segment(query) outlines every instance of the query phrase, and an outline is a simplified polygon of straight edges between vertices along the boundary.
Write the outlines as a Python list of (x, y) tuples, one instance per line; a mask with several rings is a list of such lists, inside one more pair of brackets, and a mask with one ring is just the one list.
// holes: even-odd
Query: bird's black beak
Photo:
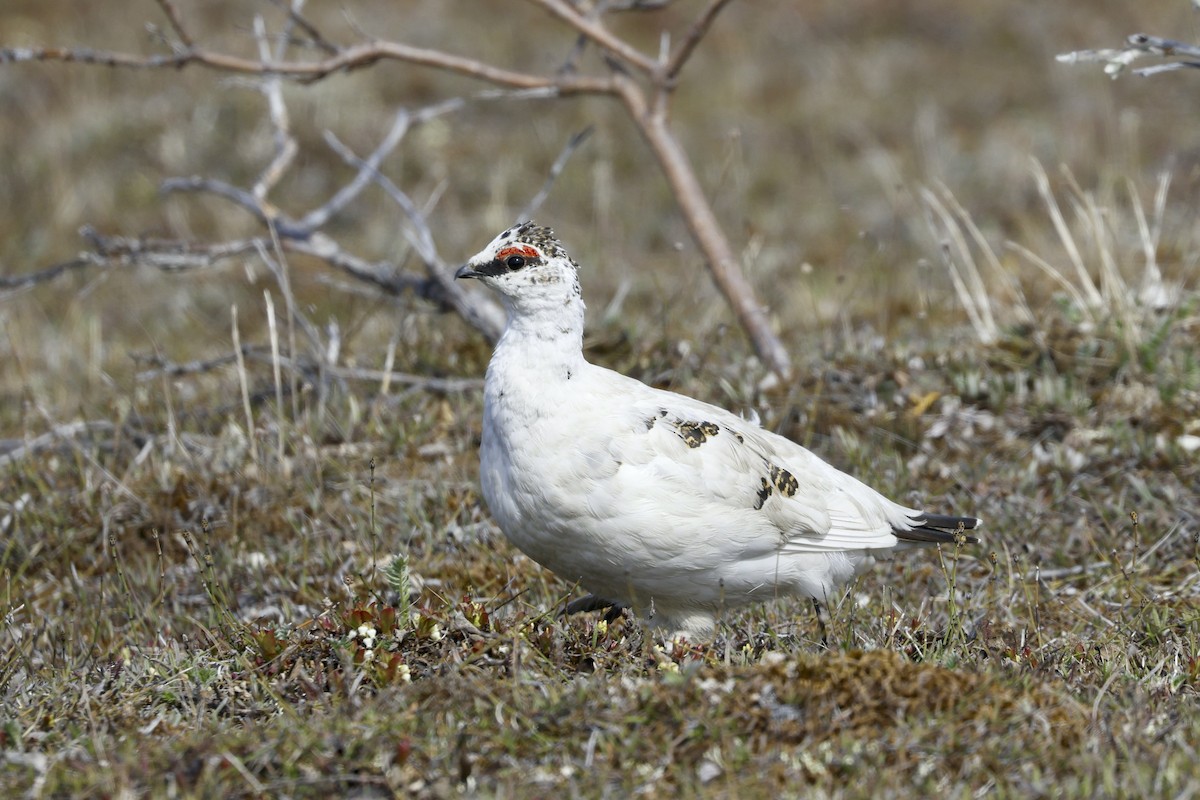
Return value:
[(476, 278), (480, 275), (469, 265), (462, 265), (456, 272), (454, 277), (457, 279), (472, 278)]

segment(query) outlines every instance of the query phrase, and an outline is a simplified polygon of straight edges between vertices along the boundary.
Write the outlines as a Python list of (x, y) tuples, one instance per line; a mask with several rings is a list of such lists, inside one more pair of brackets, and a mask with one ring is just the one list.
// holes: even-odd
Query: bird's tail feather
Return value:
[(966, 533), (966, 531), (977, 529), (982, 523), (981, 519), (974, 517), (923, 513), (913, 519), (914, 527), (910, 529), (894, 529), (894, 533), (899, 540), (924, 544), (944, 544), (955, 543), (960, 535), (965, 538), (961, 541), (972, 544), (980, 542), (978, 537)]

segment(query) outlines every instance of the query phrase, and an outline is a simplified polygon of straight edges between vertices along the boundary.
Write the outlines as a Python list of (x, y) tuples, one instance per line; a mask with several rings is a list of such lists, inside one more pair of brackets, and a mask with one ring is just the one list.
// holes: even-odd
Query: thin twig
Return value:
[(237, 362), (240, 355), (247, 357), (256, 352), (261, 352), (264, 348), (260, 345), (252, 345), (246, 344), (238, 351), (208, 359), (201, 359), (179, 363), (168, 361), (157, 353), (151, 354), (133, 354), (133, 359), (139, 363), (152, 365), (150, 367), (135, 374), (135, 380), (141, 382), (166, 377), (173, 378), (206, 373)]
[[(663, 62), (649, 57), (566, 0), (527, 0), (561, 20), (601, 49), (611, 73), (600, 77), (574, 73), (543, 75), (513, 70), (441, 51), (392, 42), (366, 41), (312, 60), (254, 59), (213, 51), (194, 45), (167, 55), (142, 55), (89, 49), (35, 48), (0, 48), (0, 62), (53, 61), (145, 69), (183, 68), (193, 65), (228, 73), (280, 77), (311, 83), (332, 74), (366, 68), (386, 59), (473, 78), (503, 88), (536, 92), (542, 96), (608, 95), (618, 97), (659, 161), (685, 220), (715, 281), (764, 363), (782, 379), (791, 374), (789, 357), (750, 285), (687, 156), (670, 127), (667, 106), (676, 75), (683, 68), (728, 0), (711, 0), (689, 30), (679, 48)], [(423, 219), (407, 196), (375, 169), (371, 170), (376, 181), (401, 207), (413, 225), (404, 233), (424, 261), (432, 279), (422, 287), (440, 292), (447, 303), (490, 338), (496, 337), (502, 324), (498, 306), (472, 300), (472, 295), (458, 288), (437, 256)], [(288, 249), (299, 249), (299, 240), (314, 235), (248, 192), (208, 179), (178, 179), (165, 185), (167, 190), (189, 189), (215, 192), (247, 209), (266, 225), (273, 225)], [(340, 249), (324, 240), (317, 249), (338, 258), (336, 265), (356, 275), (354, 257), (341, 258)], [(655, 3), (624, 3), (630, 9), (654, 7)], [(648, 87), (632, 79), (633, 72), (641, 73)], [(174, 14), (171, 23), (183, 29), (182, 20)]]
[(1200, 69), (1200, 62), (1184, 61), (1179, 61), (1134, 69), (1133, 73), (1142, 77), (1149, 77), (1156, 74), (1186, 69)]
[(297, 80), (316, 81), (335, 73), (364, 69), (384, 60), (394, 60), (441, 70), (515, 89), (550, 89), (560, 96), (584, 94), (614, 94), (615, 88), (611, 79), (585, 76), (567, 76), (547, 77), (500, 68), (475, 60), (439, 51), (391, 42), (372, 42), (345, 48), (327, 59), (308, 61), (262, 61), (196, 48), (172, 55), (146, 56), (114, 51), (46, 47), (0, 48), (0, 63), (51, 62), (75, 63), (134, 69), (179, 69), (195, 65), (224, 72), (257, 75), (275, 74)]
[(329, 40), (306, 18), (300, 13), (299, 9), (284, 0), (268, 0), (274, 5), (286, 11), (289, 21), (301, 29), (309, 36), (311, 43), (328, 54), (336, 54), (340, 48)]
[(593, 126), (589, 126), (575, 134), (569, 139), (552, 166), (546, 179), (539, 190), (517, 217), (517, 221), (530, 220), (545, 201), (557, 179), (565, 168), (567, 162), (574, 153), (590, 136), (594, 130)]
[[(435, 242), (425, 217), (409, 196), (384, 175), (376, 170), (372, 170), (375, 181), (397, 204), (410, 222), (410, 226), (402, 228), (403, 234), (425, 265), (430, 276), (444, 293), (447, 301), (468, 323), (485, 334), (493, 342), (498, 340), (504, 326), (504, 313), (497, 304), (478, 295), (468, 293), (455, 282), (445, 263), (438, 254)], [(366, 164), (330, 132), (326, 134), (326, 141), (346, 162), (360, 169)]]
[(289, 347), (295, 352), (293, 323), (298, 323), (304, 332), (313, 351), (319, 353), (323, 350), (320, 334), (317, 326), (302, 313), (295, 301), (291, 287), (288, 265), (285, 257), (286, 249), (279, 237), (273, 237), (268, 247), (267, 241), (261, 240), (257, 250), (259, 258), (267, 267), (275, 278), (284, 297), (288, 315), (289, 327)]
[(168, 178), (163, 181), (159, 190), (165, 194), (180, 192), (209, 193), (230, 201), (251, 213), (260, 224), (268, 224), (276, 210), (268, 210), (260, 199), (251, 191), (247, 191), (220, 180), (198, 176)]
[(439, 293), (429, 290), (430, 279), (400, 272), (397, 265), (389, 261), (370, 262), (345, 251), (331, 237), (317, 232), (307, 240), (283, 240), (284, 247), (289, 251), (315, 257), (356, 279), (378, 287), (391, 295), (399, 295), (410, 291), (425, 299), (432, 299), (444, 304), (444, 300)]
[(0, 291), (8, 293), (15, 292), (48, 282), (68, 273), (94, 267), (110, 266), (108, 260), (91, 253), (83, 253), (73, 259), (50, 266), (31, 273), (11, 276), (0, 275)]
[[(293, 0), (288, 8), (289, 14), (276, 41), (274, 55), (276, 59), (282, 60), (286, 54), (287, 49), (293, 40), (293, 31), (297, 24), (296, 19), (307, 0)], [(262, 16), (257, 14), (256, 18)]]
[(1200, 46), (1185, 43), (1165, 38), (1142, 33), (1137, 33), (1129, 36), (1126, 41), (1129, 47), (1137, 48), (1151, 54), (1167, 57), (1177, 57), (1200, 58)]
[(195, 47), (193, 39), (183, 23), (180, 15), (174, 4), (173, 0), (157, 0), (158, 4), (168, 19), (172, 29), (183, 45), (189, 50)]
[(759, 356), (770, 370), (785, 380), (791, 375), (790, 356), (772, 328), (764, 307), (759, 304), (734, 252), (719, 223), (686, 153), (672, 132), (664, 115), (648, 113), (644, 96), (626, 76), (615, 76), (622, 88), (621, 97), (658, 160), (683, 214), (684, 219), (704, 256), (714, 280), (752, 342)]
[(1105, 72), (1115, 79), (1128, 70), (1137, 75), (1144, 76), (1186, 68), (1200, 68), (1200, 63), (1183, 60), (1130, 70), (1130, 65), (1139, 59), (1150, 56), (1162, 58), (1200, 58), (1200, 46), (1142, 33), (1127, 36), (1124, 48), (1117, 49), (1111, 48), (1083, 50), (1059, 54), (1055, 59), (1061, 63), (1103, 63)]
[[(457, 97), (413, 111), (401, 108), (397, 113), (387, 135), (370, 155), (364, 159), (352, 180), (330, 198), (324, 205), (311, 211), (293, 225), (298, 233), (313, 231), (321, 228), (360, 194), (364, 188), (373, 182), (375, 174), (384, 160), (394, 151), (412, 127), (464, 108), (467, 103), (467, 98)], [(523, 99), (545, 97), (540, 90), (532, 93), (524, 92), (485, 92), (475, 95), (472, 100), (491, 101), (505, 99)], [(334, 134), (326, 131), (327, 138)]]
[(664, 75), (667, 81), (674, 81), (682, 70), (700, 42), (706, 34), (717, 16), (731, 0), (712, 0), (701, 15), (696, 19), (685, 36), (683, 41), (668, 62), (664, 70)]
[(402, 108), (396, 115), (389, 131), (377, 148), (364, 161), (352, 180), (338, 191), (324, 204), (305, 215), (298, 223), (301, 229), (314, 230), (322, 227), (361, 193), (363, 189), (372, 183), (373, 174), (382, 162), (399, 144), (409, 129), (412, 118), (408, 110)]
[(81, 233), (95, 248), (94, 258), (97, 264), (106, 266), (139, 264), (151, 266), (164, 271), (179, 271), (209, 267), (227, 259), (239, 256), (257, 249), (261, 240), (254, 238), (211, 244), (201, 244), (175, 240), (144, 239), (115, 236), (109, 237), (103, 236), (89, 227), (85, 227)]
[(235, 303), (231, 308), (231, 333), (244, 413), (246, 421), (246, 433), (250, 448), (252, 463), (260, 463), (257, 445), (257, 439), (252, 406), (250, 401), (249, 382), (243, 356), (243, 349), (240, 342), (240, 332), (238, 323), (237, 306)]
[(56, 425), (49, 431), (24, 441), (17, 442), (11, 447), (5, 446), (0, 454), (0, 466), (6, 466), (26, 457), (42, 452), (52, 447), (97, 433), (110, 433), (116, 430), (116, 424), (106, 421), (81, 421)]
[[(267, 194), (278, 182), (290, 167), (299, 149), (295, 139), (291, 134), (289, 115), (282, 94), (282, 80), (277, 74), (263, 77), (260, 89), (267, 101), (269, 116), (274, 132), (276, 151), (273, 159), (260, 175), (252, 190), (252, 194), (261, 202), (265, 200)], [(282, 45), (272, 54), (263, 16), (259, 14), (254, 16), (254, 34), (258, 44), (260, 56), (264, 61), (273, 58), (282, 59), (284, 49)]]
[[(69, 272), (95, 268), (102, 269), (140, 265), (170, 272), (209, 268), (231, 258), (235, 258), (270, 246), (269, 238), (260, 237), (209, 244), (192, 243), (170, 240), (144, 240), (121, 237), (103, 237), (86, 228), (97, 249), (96, 253), (84, 253), (74, 259), (23, 275), (0, 278), (0, 291), (18, 291), (53, 280)], [(281, 243), (287, 251), (316, 258), (357, 280), (370, 284), (393, 296), (411, 292), (421, 298), (445, 306), (445, 299), (430, 278), (402, 273), (394, 262), (370, 262), (346, 252), (328, 236), (318, 233), (305, 240), (283, 238)]]
[[(434, 377), (398, 372), (386, 368), (380, 370), (353, 367), (329, 366), (330, 376), (345, 380), (381, 383), (386, 380), (390, 383), (444, 393), (477, 391), (483, 387), (483, 381), (477, 378)], [(141, 383), (165, 376), (174, 378), (207, 373), (238, 363), (239, 351), (210, 358), (179, 363), (170, 362), (157, 355), (138, 355), (136, 360), (154, 365), (137, 373), (134, 378)], [(269, 346), (247, 344), (240, 347), (240, 354), (247, 360), (273, 367), (276, 360)], [(313, 374), (319, 366), (314, 362), (281, 355), (277, 358), (279, 366), (307, 376)]]
[(562, 0), (529, 0), (534, 4), (544, 9), (565, 22), (580, 33), (620, 60), (629, 64), (648, 74), (655, 73), (658, 66), (655, 61), (613, 34), (601, 25), (599, 21), (584, 15)]

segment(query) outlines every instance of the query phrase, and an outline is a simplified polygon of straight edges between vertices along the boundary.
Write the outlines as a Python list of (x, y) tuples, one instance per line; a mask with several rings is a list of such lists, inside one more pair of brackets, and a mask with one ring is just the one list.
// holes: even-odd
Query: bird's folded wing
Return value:
[(641, 508), (653, 507), (669, 525), (671, 520), (725, 539), (723, 545), (743, 556), (772, 552), (800, 553), (895, 547), (890, 519), (900, 508), (866, 486), (831, 467), (801, 446), (715, 407), (665, 392), (655, 392), (647, 401), (620, 409), (622, 433), (608, 441), (609, 456), (621, 466), (594, 486), (607, 513), (634, 514)]

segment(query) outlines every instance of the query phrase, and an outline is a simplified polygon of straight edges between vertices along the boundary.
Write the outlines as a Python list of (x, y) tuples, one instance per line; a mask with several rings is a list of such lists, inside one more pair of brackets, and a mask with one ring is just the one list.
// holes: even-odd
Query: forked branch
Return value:
[[(1074, 51), (1057, 55), (1057, 61), (1064, 63), (1103, 63), (1105, 72), (1115, 79), (1126, 72), (1141, 76), (1148, 76), (1163, 72), (1200, 68), (1200, 51), (1200, 47), (1173, 40), (1141, 33), (1129, 35), (1123, 48)], [(1131, 64), (1145, 58), (1161, 59), (1160, 63), (1131, 69)]]
[[(523, 72), (438, 50), (385, 41), (369, 41), (347, 46), (335, 45), (293, 7), (288, 9), (288, 22), (307, 36), (320, 57), (294, 61), (262, 49), (258, 59), (210, 50), (201, 45), (172, 0), (158, 0), (176, 39), (169, 54), (144, 55), (89, 49), (35, 48), (0, 48), (0, 62), (47, 61), (145, 69), (184, 68), (194, 65), (227, 73), (267, 76), (309, 82), (391, 60), (465, 76), (508, 90), (533, 90), (555, 97), (598, 95), (618, 98), (643, 136), (664, 173), (690, 231), (716, 283), (765, 365), (784, 379), (791, 374), (790, 358), (753, 290), (684, 149), (669, 122), (669, 104), (679, 76), (729, 0), (710, 0), (674, 48), (666, 47), (661, 57), (651, 58), (604, 26), (603, 11), (641, 11), (662, 5), (656, 2), (598, 3), (589, 14), (566, 0), (526, 0), (559, 20), (586, 45), (601, 49), (604, 66), (599, 74), (580, 72), (573, 57), (570, 68), (550, 74)], [(296, 249), (306, 242), (305, 224), (323, 221), (316, 210), (298, 222), (283, 217), (261, 201), (261, 192), (247, 191), (202, 178), (167, 187), (209, 191), (231, 200), (272, 225)], [(378, 159), (359, 160), (361, 183), (369, 175), (405, 208), (399, 190), (389, 189), (378, 171)], [(462, 296), (434, 270), (435, 281), (460, 314), (466, 309)], [(278, 176), (268, 171), (264, 185), (269, 186)], [(469, 317), (477, 327), (488, 314)]]

